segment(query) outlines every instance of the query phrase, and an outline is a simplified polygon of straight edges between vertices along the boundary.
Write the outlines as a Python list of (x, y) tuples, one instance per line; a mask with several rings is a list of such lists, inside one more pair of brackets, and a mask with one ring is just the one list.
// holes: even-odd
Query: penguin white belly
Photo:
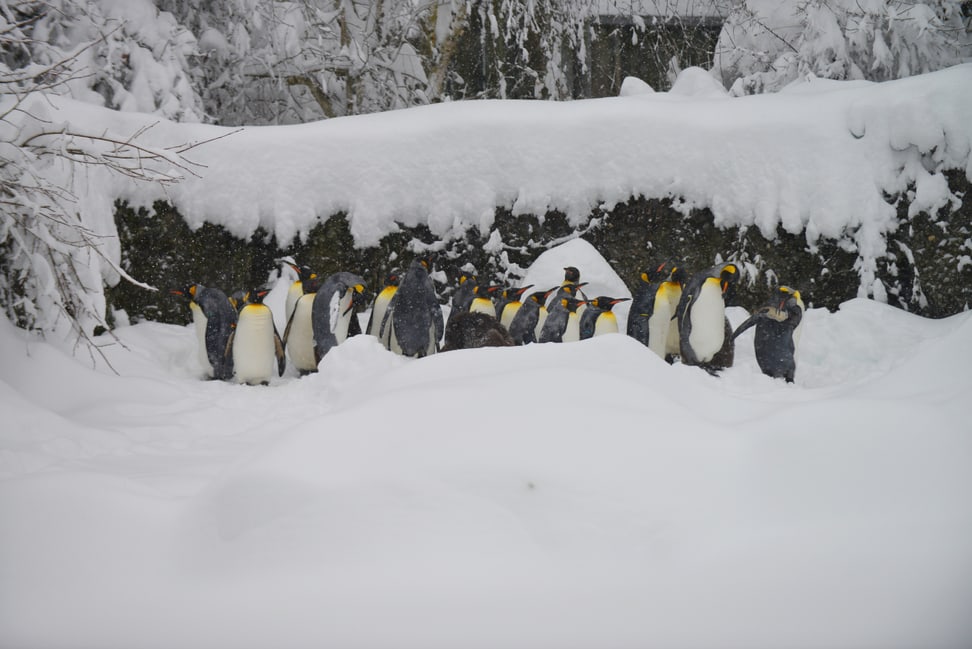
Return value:
[(287, 353), (296, 368), (302, 371), (313, 371), (317, 367), (313, 334), (312, 313), (314, 294), (303, 295), (296, 304), (287, 339)]
[(495, 317), (495, 307), (492, 302), (493, 301), (483, 298), (475, 298), (471, 303), (469, 311), (472, 313), (483, 313)]
[(659, 357), (664, 358), (668, 347), (670, 330), (675, 329), (677, 334), (677, 327), (672, 327), (671, 319), (674, 311), (668, 297), (667, 291), (662, 287), (657, 291), (652, 314), (648, 319), (649, 341), (649, 348)]
[(286, 298), (285, 307), (286, 323), (291, 318), (297, 303), (304, 294), (303, 289), (302, 282), (296, 281), (290, 285)]
[(501, 315), (500, 324), (508, 330), (515, 316), (522, 304), (519, 302), (512, 302), (505, 305)]
[(562, 342), (572, 342), (580, 340), (580, 316), (575, 312), (568, 313), (568, 320), (562, 338)]
[(699, 295), (688, 314), (691, 320), (691, 329), (688, 341), (698, 360), (703, 363), (711, 361), (713, 357), (723, 346), (725, 334), (725, 305), (717, 279), (708, 281), (701, 287)]
[(197, 356), (199, 360), (200, 366), (208, 377), (214, 376), (214, 369), (209, 360), (206, 344), (206, 331), (208, 320), (201, 308), (196, 302), (190, 302), (190, 310), (192, 314), (194, 326), (197, 338)]
[(347, 339), (350, 322), (351, 317), (355, 317), (353, 311), (349, 309), (353, 295), (353, 289), (348, 289), (342, 294), (336, 294), (332, 297), (330, 305), (330, 321), (331, 333), (335, 336), (338, 345)]
[(546, 321), (548, 314), (548, 310), (542, 305), (539, 309), (538, 319), (537, 324), (535, 328), (534, 335), (535, 340), (539, 340), (541, 332)]
[(388, 307), (397, 287), (386, 287), (377, 297), (373, 306), (371, 317), (371, 326), (367, 334), (380, 338), (381, 336), (381, 325)]
[(593, 336), (598, 336), (611, 333), (619, 333), (619, 327), (615, 314), (610, 311), (605, 311), (599, 315), (596, 321)]
[(241, 383), (257, 384), (270, 381), (276, 362), (274, 338), (274, 325), (271, 311), (267, 308), (252, 308), (248, 306), (241, 312), (234, 337), (232, 350), (236, 380)]
[(669, 355), (678, 356), (680, 352), (680, 336), (677, 321), (671, 319), (674, 315), (682, 295), (682, 290), (680, 285), (676, 283), (672, 283), (672, 288), (665, 288), (665, 294), (668, 298), (670, 308), (666, 347), (665, 348), (665, 355)]

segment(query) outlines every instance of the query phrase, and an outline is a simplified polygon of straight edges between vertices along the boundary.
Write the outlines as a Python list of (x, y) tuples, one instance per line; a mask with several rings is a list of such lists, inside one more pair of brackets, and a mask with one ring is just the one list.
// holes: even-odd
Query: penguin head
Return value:
[(663, 262), (655, 268), (650, 268), (642, 272), (640, 276), (642, 281), (648, 284), (657, 281), (663, 277), (664, 277), (664, 270), (668, 262)]
[(427, 272), (431, 272), (433, 263), (432, 257), (430, 253), (425, 253), (420, 255), (413, 260), (411, 266), (415, 268), (419, 267), (423, 269)]
[(727, 291), (729, 287), (735, 283), (738, 279), (738, 269), (735, 264), (730, 263), (723, 266), (720, 275), (720, 283), (723, 294)]
[(394, 269), (386, 275), (384, 282), (385, 287), (392, 286), (399, 286), (401, 277), (398, 269)]
[(205, 287), (199, 284), (191, 284), (179, 289), (170, 289), (168, 293), (187, 298), (194, 301), (197, 294), (205, 289)]
[(478, 281), (477, 276), (473, 272), (461, 271), (457, 281), (461, 285), (468, 281), (475, 285)]
[(347, 308), (342, 315), (345, 315), (358, 307), (362, 308), (366, 306), (365, 291), (364, 285), (359, 283), (348, 287), (347, 291), (351, 293), (351, 299)]
[(487, 285), (477, 284), (473, 290), (475, 296), (482, 298), (490, 299), (494, 296), (491, 295), (502, 288), (496, 285)]
[(262, 304), (264, 298), (270, 291), (266, 289), (249, 289), (244, 295), (243, 302), (244, 306), (248, 304)]
[(307, 278), (302, 280), (302, 289), (304, 294), (312, 294), (318, 291), (322, 283), (322, 278), (315, 273), (311, 273)]
[(567, 310), (567, 311), (572, 313), (576, 311), (580, 306), (586, 304), (586, 302), (572, 297), (566, 297), (561, 299), (561, 303)]
[(283, 261), (296, 272), (298, 276), (298, 281), (305, 282), (310, 279), (315, 279), (319, 276), (313, 272), (309, 266), (305, 265), (299, 265), (288, 260)]
[(563, 281), (576, 284), (579, 280), (580, 274), (579, 270), (575, 267), (569, 266), (564, 268), (565, 273)]
[(614, 305), (624, 301), (630, 300), (630, 298), (615, 298), (607, 296), (599, 296), (594, 299), (587, 302), (588, 304), (605, 311), (610, 311)]
[(242, 289), (238, 289), (231, 294), (228, 298), (231, 305), (238, 312), (242, 309), (246, 302), (246, 294)]
[(668, 281), (682, 286), (689, 279), (686, 269), (677, 265), (673, 265), (671, 269)]
[(778, 289), (780, 293), (788, 298), (792, 297), (797, 303), (803, 309), (804, 304), (799, 290), (792, 289), (791, 287), (785, 286), (779, 286)]
[(587, 282), (575, 284), (566, 284), (559, 288), (569, 295), (572, 296), (576, 294), (577, 290), (588, 284)]
[(537, 291), (530, 294), (527, 299), (541, 305), (545, 305), (547, 301), (552, 294), (559, 289), (559, 287), (555, 287), (545, 291)]
[(523, 295), (526, 291), (535, 285), (527, 285), (522, 287), (512, 290), (512, 299), (521, 299)]

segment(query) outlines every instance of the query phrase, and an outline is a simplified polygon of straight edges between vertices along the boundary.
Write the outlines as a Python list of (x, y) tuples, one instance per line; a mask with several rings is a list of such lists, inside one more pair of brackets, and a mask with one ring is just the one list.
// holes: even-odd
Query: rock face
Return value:
[[(811, 249), (804, 235), (779, 231), (775, 239), (767, 239), (755, 228), (716, 228), (709, 210), (693, 210), (687, 216), (673, 208), (670, 200), (636, 198), (605, 212), (594, 212), (580, 235), (594, 246), (629, 286), (634, 286), (646, 264), (671, 259), (691, 272), (721, 261), (734, 261), (747, 271), (727, 302), (754, 309), (763, 303), (768, 288), (784, 283), (801, 291), (808, 306), (834, 309), (841, 303), (858, 295), (857, 252), (843, 243), (819, 239)], [(248, 240), (237, 239), (218, 226), (206, 225), (193, 232), (172, 207), (160, 202), (154, 206), (154, 214), (119, 204), (116, 211), (124, 268), (135, 277), (163, 287), (197, 282), (227, 291), (265, 283), (278, 266), (275, 259), (289, 254), (322, 275), (349, 269), (362, 276), (369, 287), (380, 286), (388, 270), (410, 260), (400, 258), (411, 240), (434, 243), (427, 228), (404, 228), (370, 248), (356, 248), (343, 215), (332, 215), (302, 240), (283, 244), (259, 231)], [(957, 211), (909, 217), (907, 195), (898, 202), (899, 227), (887, 240), (887, 255), (879, 263), (878, 274), (890, 304), (928, 317), (945, 317), (972, 306), (972, 201), (967, 198)], [(451, 240), (435, 257), (434, 269), (446, 272), (448, 283), (437, 285), (442, 303), (446, 303), (463, 265), (471, 263), (482, 277), (509, 277), (507, 270), (528, 267), (544, 250), (574, 233), (562, 214), (513, 216), (508, 209), (498, 208), (491, 232), (468, 231), (463, 238)], [(107, 290), (109, 307), (125, 310), (131, 318), (176, 323), (188, 321), (184, 304), (123, 282)], [(958, 195), (972, 196), (972, 184), (959, 172), (948, 175), (949, 185)], [(497, 232), (503, 246), (496, 246)]]

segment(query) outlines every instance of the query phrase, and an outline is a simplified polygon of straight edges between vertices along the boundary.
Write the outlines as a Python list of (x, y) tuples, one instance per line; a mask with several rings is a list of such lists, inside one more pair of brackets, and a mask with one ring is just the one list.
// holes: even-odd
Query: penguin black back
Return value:
[(413, 260), (396, 293), (386, 318), (390, 319), (392, 328), (391, 335), (401, 354), (412, 357), (422, 357), (438, 351), (444, 328), (442, 311), (437, 299), (433, 283), (429, 273), (432, 260), (428, 257), (421, 257)]
[(640, 281), (633, 294), (632, 304), (629, 313), (626, 329), (627, 334), (647, 346), (649, 345), (649, 320), (654, 311), (655, 298), (667, 264), (663, 263), (657, 266), (643, 271), (640, 276)]
[(538, 291), (530, 294), (523, 302), (520, 308), (514, 316), (509, 328), (509, 332), (515, 344), (522, 345), (537, 342), (537, 330), (540, 319), (541, 309), (546, 310), (545, 304), (548, 297), (560, 287), (556, 287), (545, 291)]
[(792, 383), (794, 379), (796, 366), (794, 332), (802, 322), (803, 310), (798, 292), (794, 295), (783, 292), (778, 300), (774, 300), (769, 304), (759, 309), (738, 327), (732, 335), (733, 340), (750, 327), (755, 326), (754, 345), (757, 363), (763, 373), (774, 378), (782, 378)]

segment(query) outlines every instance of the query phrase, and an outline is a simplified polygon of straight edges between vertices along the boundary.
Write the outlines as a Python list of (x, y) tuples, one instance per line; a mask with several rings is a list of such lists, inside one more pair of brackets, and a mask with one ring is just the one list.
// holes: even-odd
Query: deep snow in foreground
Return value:
[[(389, 354), (367, 335), (352, 339), (326, 356), (316, 376), (285, 376), (262, 388), (198, 380), (192, 328), (146, 323), (117, 329), (120, 344), (101, 338), (116, 373), (93, 369), (0, 320), (0, 477), (0, 646), (21, 648), (474, 647), (968, 647), (972, 641), (972, 431), (967, 409), (972, 386), (972, 314), (930, 321), (874, 302), (855, 299), (835, 313), (808, 310), (796, 380), (791, 386), (757, 372), (750, 333), (740, 338), (735, 365), (716, 379), (693, 367), (666, 364), (623, 334), (576, 343), (459, 351), (411, 361)], [(734, 307), (729, 315), (737, 325), (747, 314)]]

